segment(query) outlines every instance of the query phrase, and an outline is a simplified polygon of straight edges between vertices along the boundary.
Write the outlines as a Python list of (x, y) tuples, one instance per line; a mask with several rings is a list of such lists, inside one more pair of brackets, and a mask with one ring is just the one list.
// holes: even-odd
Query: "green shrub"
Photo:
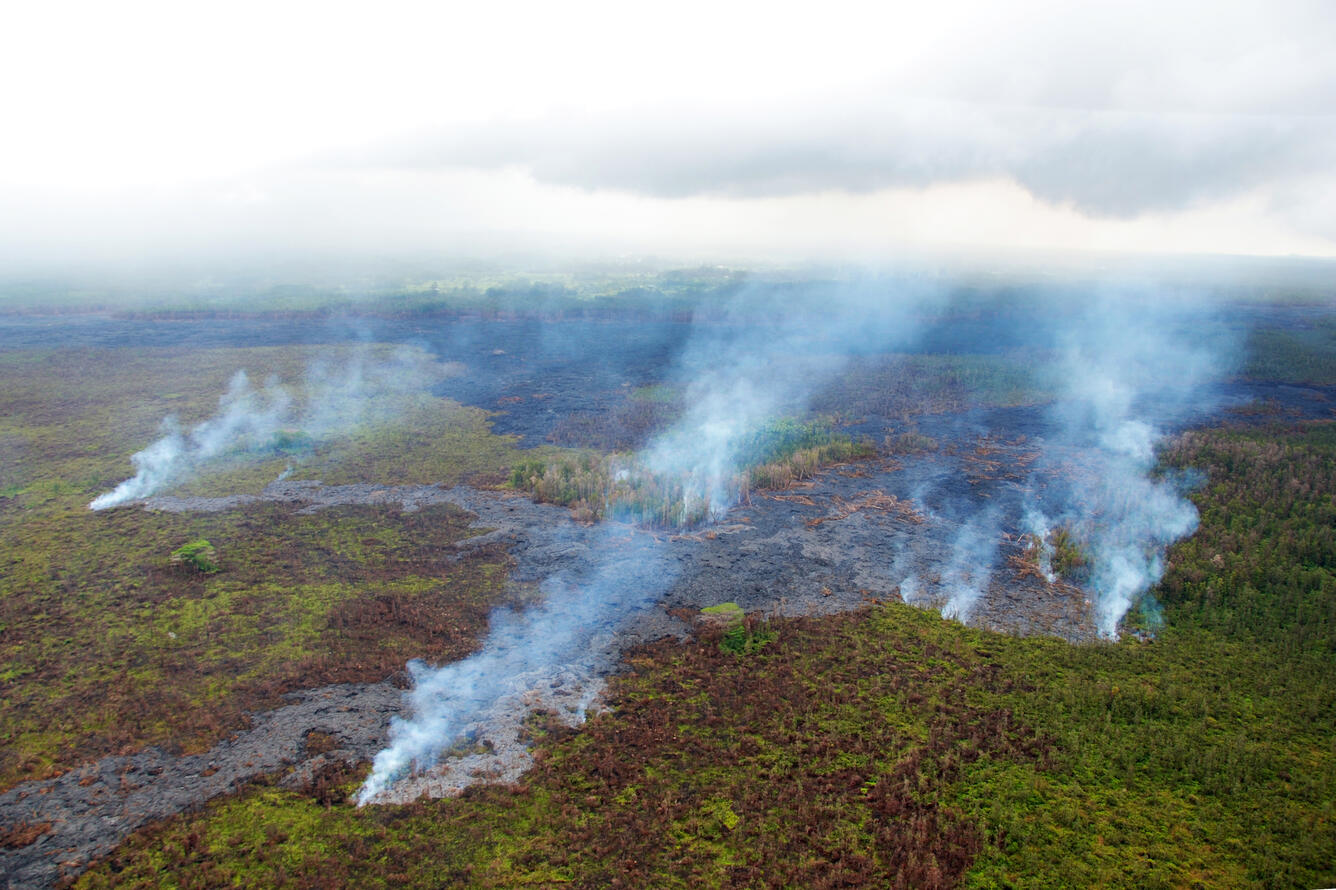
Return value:
[(725, 652), (737, 655), (753, 654), (775, 639), (775, 633), (767, 631), (754, 631), (743, 625), (737, 625), (726, 631), (723, 636), (720, 643), (720, 649)]
[(888, 435), (884, 439), (884, 447), (887, 452), (893, 454), (917, 454), (937, 451), (940, 445), (934, 438), (920, 433), (915, 430), (910, 430), (893, 437)]
[(741, 625), (745, 619), (745, 611), (736, 603), (731, 601), (703, 608), (700, 612), (708, 622), (719, 626), (732, 627)]
[(1052, 549), (1052, 569), (1055, 574), (1072, 583), (1083, 583), (1089, 579), (1090, 571), (1089, 559), (1073, 531), (1068, 526), (1060, 526), (1051, 533), (1050, 542)]
[(171, 559), (173, 563), (182, 565), (192, 570), (207, 574), (219, 571), (216, 550), (208, 540), (199, 539), (186, 544), (172, 552)]

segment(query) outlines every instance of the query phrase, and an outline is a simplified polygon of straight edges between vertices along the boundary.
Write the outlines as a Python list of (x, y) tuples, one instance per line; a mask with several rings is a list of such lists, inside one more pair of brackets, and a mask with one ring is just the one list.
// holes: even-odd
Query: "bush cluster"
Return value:
[(173, 551), (171, 555), (172, 562), (198, 572), (208, 574), (220, 571), (217, 562), (217, 552), (213, 545), (206, 539), (198, 539), (182, 546)]
[[(513, 466), (508, 480), (512, 488), (529, 492), (538, 501), (571, 507), (582, 520), (607, 518), (665, 528), (690, 527), (706, 520), (723, 505), (713, 502), (699, 479), (687, 473), (674, 475), (652, 472), (632, 456), (585, 453), (573, 456), (521, 461)], [(815, 474), (824, 465), (874, 456), (875, 446), (834, 431), (828, 423), (783, 419), (764, 426), (745, 440), (738, 449), (737, 468), (722, 484), (722, 494), (728, 503), (747, 502), (753, 489), (784, 489)]]

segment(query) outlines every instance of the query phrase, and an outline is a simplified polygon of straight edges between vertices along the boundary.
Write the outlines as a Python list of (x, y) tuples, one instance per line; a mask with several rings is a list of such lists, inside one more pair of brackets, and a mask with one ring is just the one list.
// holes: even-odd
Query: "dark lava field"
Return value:
[[(481, 533), (462, 547), (504, 542), (513, 558), (509, 584), (549, 592), (599, 586), (632, 592), (610, 597), (551, 659), (527, 664), (501, 696), (479, 703), (463, 733), (477, 748), (403, 781), (377, 801), (454, 793), (472, 781), (513, 779), (526, 767), (523, 718), (538, 707), (578, 723), (628, 646), (688, 632), (702, 608), (733, 601), (748, 613), (802, 615), (855, 609), (868, 602), (900, 600), (929, 607), (991, 629), (1085, 641), (1100, 633), (1090, 591), (1036, 571), (1023, 559), (1027, 508), (1038, 503), (1059, 512), (1100, 475), (1087, 442), (1059, 430), (1053, 397), (1023, 397), (989, 405), (964, 388), (887, 391), (898, 357), (864, 354), (847, 357), (854, 374), (816, 388), (808, 402), (850, 434), (878, 445), (878, 456), (831, 467), (786, 490), (756, 491), (708, 525), (674, 531), (576, 522), (569, 511), (500, 490), (277, 482), (258, 495), (221, 498), (152, 497), (140, 508), (187, 513), (239, 509), (266, 499), (317, 510), (339, 504), (398, 503), (404, 511), (447, 502), (473, 512)], [(129, 320), (110, 317), (30, 318), (0, 319), (0, 348), (94, 348), (238, 346), (370, 342), (418, 345), (464, 370), (438, 386), (436, 394), (491, 411), (494, 433), (519, 436), (521, 444), (637, 450), (673, 422), (686, 390), (680, 359), (701, 325), (680, 320), (514, 319)], [(47, 781), (25, 783), (0, 796), (0, 821), (53, 826), (33, 843), (0, 851), (0, 868), (14, 886), (44, 886), (105, 854), (134, 829), (287, 765), (298, 784), (333, 759), (367, 761), (385, 746), (390, 718), (407, 712), (403, 676), (381, 683), (312, 689), (205, 754), (177, 756), (156, 749), (106, 759)], [(1198, 408), (1160, 411), (1156, 392), (1134, 397), (1136, 410), (1164, 433), (1224, 417), (1331, 418), (1329, 388), (1246, 380), (1230, 374), (1197, 391)], [(920, 356), (1000, 356), (1021, 369), (1040, 338), (1023, 324), (982, 316), (931, 324), (913, 346)], [(1304, 317), (1273, 310), (1270, 321), (1301, 326)], [(305, 742), (315, 734), (334, 741), (315, 750)], [(642, 397), (653, 386), (667, 389), (663, 400)]]

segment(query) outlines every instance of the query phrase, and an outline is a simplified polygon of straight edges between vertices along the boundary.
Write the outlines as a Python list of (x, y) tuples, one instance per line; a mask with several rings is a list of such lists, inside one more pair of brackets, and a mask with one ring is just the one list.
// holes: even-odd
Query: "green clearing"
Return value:
[[(93, 513), (87, 503), (133, 473), (128, 456), (156, 439), (163, 415), (175, 412), (185, 429), (213, 414), (232, 374), (244, 367), (254, 380), (300, 381), (313, 360), (351, 361), (352, 349), (315, 348), (85, 350), (0, 352), (0, 555), (0, 788), (66, 768), (103, 754), (153, 744), (197, 750), (244, 723), (246, 711), (279, 703), (282, 692), (336, 681), (380, 680), (412, 657), (457, 658), (469, 651), (502, 593), (507, 556), (493, 547), (447, 564), (448, 545), (474, 534), (461, 511), (442, 507), (405, 515), (395, 507), (344, 507), (298, 516), (291, 507), (263, 504), (218, 514), (150, 514), (132, 506)], [(392, 484), (500, 480), (514, 457), (513, 442), (490, 434), (485, 414), (410, 388), (369, 397), (334, 435), (310, 442), (294, 433), (287, 447), (225, 456), (169, 493), (255, 493), (290, 466), (293, 477)], [(200, 539), (210, 541), (218, 571), (200, 572), (173, 560), (174, 551)], [(373, 365), (391, 352), (375, 347), (357, 353)]]
[[(636, 652), (612, 687), (611, 709), (575, 732), (552, 727), (538, 738), (538, 765), (515, 788), (475, 788), (459, 799), (356, 810), (348, 801), (359, 774), (327, 775), (304, 795), (263, 784), (142, 832), (78, 883), (82, 887), (507, 887), (879, 886), (946, 887), (1315, 887), (1336, 884), (1336, 674), (1333, 623), (1312, 620), (1333, 611), (1330, 473), (1336, 464), (1336, 435), (1328, 426), (1193, 434), (1165, 457), (1169, 466), (1196, 468), (1206, 479), (1195, 495), (1204, 519), (1198, 535), (1172, 550), (1170, 573), (1158, 590), (1167, 624), (1155, 641), (1081, 646), (977, 631), (901, 605), (823, 619), (747, 622), (747, 633), (772, 635), (764, 646), (732, 650), (718, 627), (686, 645), (665, 641)], [(1230, 541), (1246, 554), (1222, 572), (1217, 557)]]

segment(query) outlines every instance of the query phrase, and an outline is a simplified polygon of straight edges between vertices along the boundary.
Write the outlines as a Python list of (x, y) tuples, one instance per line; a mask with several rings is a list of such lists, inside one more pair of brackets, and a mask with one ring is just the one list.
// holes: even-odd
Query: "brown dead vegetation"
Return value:
[[(531, 851), (532, 862), (561, 868), (576, 850), (591, 886), (649, 887), (666, 873), (722, 886), (883, 887), (947, 888), (956, 885), (984, 846), (996, 842), (936, 794), (982, 756), (1044, 761), (1052, 747), (1005, 710), (971, 707), (965, 691), (1008, 687), (996, 667), (928, 644), (922, 651), (898, 637), (875, 676), (844, 668), (841, 654), (818, 643), (846, 631), (859, 617), (843, 616), (819, 624), (806, 619), (779, 620), (768, 625), (782, 643), (764, 650), (765, 669), (751, 669), (720, 647), (721, 630), (703, 626), (695, 643), (682, 650), (677, 642), (654, 644), (629, 662), (641, 678), (630, 682), (636, 693), (620, 697), (616, 717), (594, 720), (583, 729), (584, 744), (563, 749), (559, 758), (541, 756), (532, 784), (553, 791), (552, 806), (565, 815), (560, 845)], [(928, 721), (927, 738), (914, 740), (890, 722), (846, 717), (865, 707), (869, 697), (896, 699)], [(729, 848), (747, 852), (720, 869), (714, 851), (726, 836)], [(766, 766), (780, 749), (794, 758), (782, 771)], [(849, 821), (865, 826), (857, 843), (840, 833)], [(726, 799), (726, 822), (709, 815)], [(808, 681), (814, 673), (825, 678), (819, 689)], [(597, 806), (599, 819), (579, 818)], [(640, 668), (670, 663), (672, 671)], [(692, 840), (665, 845), (672, 836)]]
[(807, 521), (808, 527), (816, 527), (826, 522), (843, 520), (860, 511), (873, 511), (891, 514), (898, 520), (915, 524), (920, 524), (926, 521), (924, 515), (913, 507), (911, 502), (877, 489), (852, 500), (846, 500), (838, 496), (832, 496), (833, 508), (828, 515)]
[(0, 828), (0, 847), (8, 849), (18, 849), (29, 845), (51, 831), (51, 822), (42, 822), (36, 823), (20, 822), (14, 825)]

